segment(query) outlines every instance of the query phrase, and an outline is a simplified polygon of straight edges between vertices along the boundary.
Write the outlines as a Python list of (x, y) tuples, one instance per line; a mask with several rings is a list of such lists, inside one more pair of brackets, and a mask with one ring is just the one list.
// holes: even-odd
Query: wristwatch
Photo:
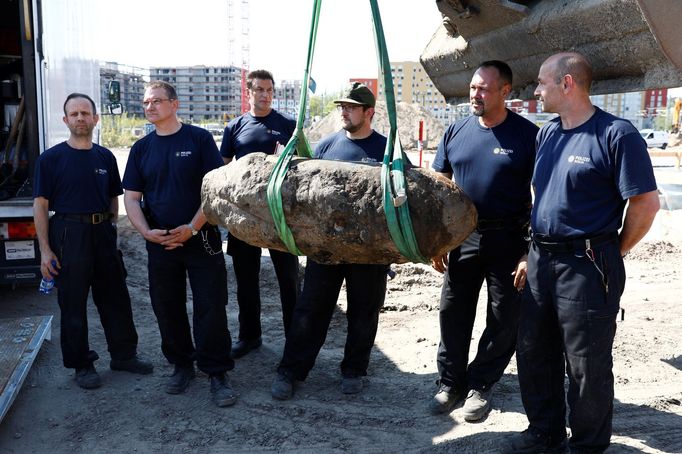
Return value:
[(193, 226), (191, 222), (186, 225), (190, 228), (192, 236), (195, 236), (199, 233), (198, 232)]

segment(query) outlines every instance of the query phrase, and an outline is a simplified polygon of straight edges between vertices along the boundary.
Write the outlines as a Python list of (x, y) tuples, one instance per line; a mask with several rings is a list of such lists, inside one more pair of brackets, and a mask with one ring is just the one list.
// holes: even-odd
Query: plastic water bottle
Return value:
[[(43, 294), (49, 294), (52, 290), (54, 287), (55, 283), (54, 278), (47, 279), (43, 277), (40, 282), (38, 291)], [(53, 267), (56, 267), (56, 261), (52, 260), (54, 261), (51, 262)]]
[(40, 282), (39, 289), (38, 289), (40, 293), (45, 294), (49, 294), (52, 290), (54, 287), (54, 283), (55, 285), (54, 279), (49, 279), (49, 280), (43, 277)]

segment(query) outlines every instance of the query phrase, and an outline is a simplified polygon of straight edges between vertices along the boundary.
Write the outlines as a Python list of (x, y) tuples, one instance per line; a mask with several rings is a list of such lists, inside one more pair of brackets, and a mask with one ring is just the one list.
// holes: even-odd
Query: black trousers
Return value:
[[(152, 306), (158, 322), (162, 341), (162, 352), (170, 363), (182, 367), (190, 367), (195, 359), (199, 369), (208, 374), (219, 374), (234, 368), (234, 362), (230, 356), (231, 340), (227, 324), (226, 308), (228, 300), (226, 267), (222, 250), (222, 241), (217, 227), (209, 226), (201, 230), (198, 235), (191, 238), (181, 247), (166, 251), (162, 245), (147, 242), (149, 281), (149, 287)], [(193, 325), (194, 344), (186, 306), (186, 281), (188, 277), (193, 297)]]
[(110, 222), (104, 222), (96, 225), (69, 221), (53, 216), (49, 222), (49, 238), (50, 246), (62, 265), (56, 280), (61, 317), (60, 334), (64, 367), (78, 369), (86, 367), (99, 358), (98, 354), (90, 349), (88, 339), (87, 300), (89, 290), (92, 289), (92, 299), (99, 313), (111, 358), (121, 360), (132, 358), (136, 353), (138, 338), (133, 321), (130, 298), (126, 284), (124, 267), (116, 245), (117, 232)]
[[(239, 308), (239, 340), (254, 340), (262, 336), (260, 286), (259, 282), (261, 251), (260, 247), (253, 246), (229, 234), (228, 239), (228, 254), (232, 256), (237, 286), (237, 300)], [(298, 257), (289, 253), (268, 249), (279, 285), (285, 336), (288, 334), (294, 308), (300, 291), (299, 268)]]
[(279, 372), (293, 379), (304, 380), (314, 365), (317, 356), (324, 343), (341, 287), (345, 278), (347, 295), (347, 314), (348, 327), (341, 372), (344, 377), (366, 376), (371, 351), (377, 332), (379, 312), (384, 303), (386, 288), (386, 265), (364, 265), (358, 264), (322, 265), (308, 258), (305, 275), (303, 293), (295, 309), (289, 335), (286, 340), (283, 356), (278, 369)]
[[(527, 244), (520, 230), (492, 230), (481, 233), (473, 232), (460, 247), (449, 253), (449, 264), (445, 273), (441, 295), (439, 316), (441, 336), (437, 357), (437, 365), (442, 385), (465, 393), (469, 389), (487, 390), (500, 379), (515, 350), (520, 306), (520, 295), (514, 286), (512, 273), (516, 268), (518, 261), (526, 251)], [(468, 365), (469, 350), (479, 294), (484, 279), (486, 281), (488, 298), (487, 305), (486, 326), (479, 341), (476, 358)]]
[[(625, 273), (618, 240), (594, 248), (594, 262), (582, 251), (563, 253), (547, 252), (533, 243), (529, 255), (527, 284), (523, 297), (517, 352), (518, 371), (523, 403), (532, 430), (551, 437), (553, 443), (566, 439), (566, 398), (570, 407), (569, 422), (571, 430), (570, 445), (572, 452), (602, 452), (609, 446), (612, 426), (614, 387), (612, 349), (620, 300), (625, 284)], [(568, 392), (565, 398), (564, 381), (568, 372)]]

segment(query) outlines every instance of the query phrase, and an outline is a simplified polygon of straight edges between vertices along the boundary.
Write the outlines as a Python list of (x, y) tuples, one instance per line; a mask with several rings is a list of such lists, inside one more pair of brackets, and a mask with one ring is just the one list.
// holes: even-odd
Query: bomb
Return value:
[[(383, 191), (381, 185), (381, 163), (373, 163), (294, 158), (281, 188), (283, 212), (297, 246), (302, 253), (320, 263), (328, 264), (351, 263), (379, 264), (404, 263), (410, 261), (400, 253), (391, 238), (383, 208)], [(233, 235), (255, 246), (287, 251), (276, 230), (267, 202), (267, 184), (277, 158), (261, 153), (251, 153), (225, 166), (210, 172), (203, 178), (202, 193), (202, 208), (209, 222), (225, 226)], [(450, 180), (432, 171), (409, 166), (405, 171), (409, 209), (413, 228), (420, 252), (427, 258), (441, 256), (460, 245), (476, 226), (477, 214), (474, 205), (465, 193)]]

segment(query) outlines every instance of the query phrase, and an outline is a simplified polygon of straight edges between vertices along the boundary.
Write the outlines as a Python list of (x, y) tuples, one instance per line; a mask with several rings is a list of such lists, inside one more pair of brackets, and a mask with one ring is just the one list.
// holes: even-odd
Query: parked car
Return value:
[(646, 142), (649, 148), (658, 148), (665, 149), (668, 144), (668, 133), (664, 131), (656, 131), (652, 129), (644, 129), (639, 132)]

